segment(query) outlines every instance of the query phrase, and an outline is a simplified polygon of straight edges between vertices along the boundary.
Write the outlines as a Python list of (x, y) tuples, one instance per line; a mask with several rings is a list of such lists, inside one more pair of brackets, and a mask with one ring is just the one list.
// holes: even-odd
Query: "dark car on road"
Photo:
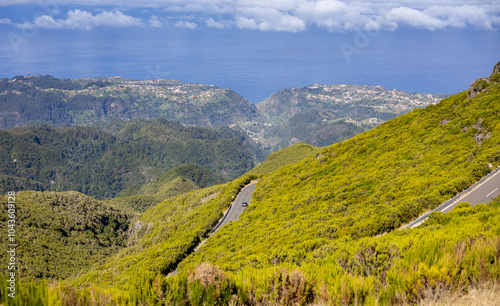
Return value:
[(248, 206), (248, 203), (247, 202), (243, 202), (242, 205), (242, 207), (244, 207)]

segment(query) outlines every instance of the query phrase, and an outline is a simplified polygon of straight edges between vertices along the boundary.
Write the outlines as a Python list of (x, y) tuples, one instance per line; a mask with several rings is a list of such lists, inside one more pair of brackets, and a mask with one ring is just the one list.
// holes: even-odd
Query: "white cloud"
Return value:
[(488, 14), (484, 8), (480, 7), (467, 5), (461, 6), (432, 6), (426, 9), (425, 12), (430, 15), (444, 20), (447, 26), (458, 27), (460, 28), (465, 27), (469, 24), (476, 28), (489, 30), (493, 29), (493, 24), (495, 21), (489, 18)]
[(164, 25), (163, 24), (156, 15), (152, 15), (148, 22), (151, 27), (160, 28)]
[(226, 28), (226, 25), (220, 22), (216, 21), (212, 18), (208, 18), (206, 21), (207, 28), (208, 27), (222, 29)]
[(66, 19), (55, 19), (49, 15), (44, 15), (36, 17), (32, 22), (28, 22), (21, 24), (17, 24), (17, 27), (22, 28), (32, 28), (34, 27), (46, 29), (80, 29), (89, 30), (96, 27), (102, 26), (117, 27), (121, 28), (126, 27), (142, 26), (142, 22), (140, 19), (126, 15), (119, 11), (107, 12), (109, 11), (103, 11), (95, 15), (89, 12), (76, 9), (68, 12)]
[(193, 22), (185, 21), (179, 21), (174, 25), (177, 27), (192, 29), (197, 28), (197, 24)]
[(440, 29), (445, 27), (445, 23), (437, 18), (430, 16), (418, 10), (406, 7), (398, 7), (400, 8), (395, 8), (390, 11), (390, 15), (392, 20), (408, 24), (411, 26), (419, 28), (425, 28), (431, 30)]
[(251, 29), (265, 31), (280, 31), (297, 32), (304, 31), (306, 27), (305, 22), (301, 19), (295, 16), (293, 16), (287, 13), (281, 12), (273, 8), (241, 8), (235, 19), (235, 23), (238, 28), (245, 29)]
[(12, 24), (12, 21), (10, 19), (6, 18), (0, 18), (0, 24)]
[(340, 1), (332, 0), (331, 1), (325, 0), (318, 1), (312, 2), (307, 1), (301, 4), (296, 10), (297, 13), (307, 18), (316, 17), (327, 17), (333, 15), (331, 14), (336, 14), (347, 11), (349, 10), (349, 6), (344, 3)]
[(467, 5), (457, 6), (438, 6), (434, 5), (422, 10), (419, 10), (406, 7), (403, 7), (392, 9), (390, 13), (391, 17), (394, 21), (404, 23), (414, 27), (424, 28), (430, 30), (443, 29), (448, 27), (463, 28), (470, 26), (477, 29), (490, 30), (494, 29), (494, 24), (499, 24), (498, 16), (489, 16), (485, 9), (481, 7)]
[[(452, 27), (459, 28), (469, 27), (484, 30), (498, 29), (500, 25), (500, 0), (493, 0), (369, 0), (225, 0), (150, 0), (146, 2), (139, 0), (57, 0), (57, 7), (64, 5), (111, 6), (130, 9), (127, 13), (132, 14), (134, 8), (156, 9), (155, 14), (148, 20), (125, 15), (119, 11), (107, 12), (110, 16), (93, 15), (87, 11), (73, 10), (73, 16), (68, 15), (67, 19), (54, 19), (56, 15), (47, 11), (47, 15), (34, 18), (31, 22), (19, 26), (39, 26), (47, 28), (63, 28), (86, 29), (107, 25), (120, 27), (148, 25), (152, 27), (164, 27), (162, 21), (168, 18), (175, 19), (174, 26), (194, 28), (202, 23), (207, 27), (224, 29), (233, 27), (265, 31), (280, 31), (297, 32), (304, 31), (311, 27), (317, 27), (332, 31), (379, 30), (393, 30), (402, 25), (431, 30), (443, 29)], [(16, 4), (36, 3), (40, 0), (0, 0), (0, 6)], [(185, 16), (197, 16), (196, 23)]]

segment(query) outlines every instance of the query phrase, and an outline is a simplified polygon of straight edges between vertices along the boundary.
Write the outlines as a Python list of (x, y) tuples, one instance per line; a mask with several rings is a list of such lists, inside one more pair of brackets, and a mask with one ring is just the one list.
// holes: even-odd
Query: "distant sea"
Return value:
[[(408, 29), (375, 33), (356, 32), (342, 33), (331, 33), (321, 30), (311, 30), (301, 33), (261, 32), (234, 29), (230, 30), (202, 29), (158, 29), (145, 31), (138, 28), (128, 30), (104, 29), (85, 31), (61, 30), (45, 30), (22, 36), (21, 30), (13, 29), (0, 30), (0, 77), (12, 77), (16, 75), (39, 74), (68, 78), (118, 76), (139, 80), (164, 78), (179, 80), (188, 83), (202, 83), (232, 88), (254, 103), (262, 101), (272, 93), (285, 88), (305, 86), (313, 84), (340, 84), (379, 85), (389, 89), (398, 89), (410, 92), (435, 93), (454, 93), (467, 89), (473, 80), (490, 74), (494, 64), (500, 60), (500, 34), (494, 31), (454, 30), (433, 31)], [(9, 40), (9, 33), (26, 37), (15, 49)]]

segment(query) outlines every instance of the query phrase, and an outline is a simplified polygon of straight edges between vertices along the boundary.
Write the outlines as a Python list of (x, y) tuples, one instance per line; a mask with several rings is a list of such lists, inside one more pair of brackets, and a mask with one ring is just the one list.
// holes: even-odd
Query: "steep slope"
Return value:
[(170, 198), (151, 208), (134, 220), (130, 226), (127, 248), (92, 268), (88, 272), (83, 270), (73, 283), (79, 286), (95, 283), (106, 287), (113, 285), (118, 287), (131, 289), (139, 279), (148, 282), (159, 274), (166, 275), (175, 270), (176, 265), (188, 254), (192, 252), (199, 242), (206, 237), (222, 216), (222, 212), (228, 207), (241, 188), (250, 182), (253, 176), (247, 176), (225, 184), (194, 191)]
[[(237, 266), (248, 262), (243, 255), (260, 253), (265, 261), (271, 260), (273, 252), (293, 254), (295, 247), (303, 243), (314, 249), (333, 239), (349, 236), (356, 239), (379, 234), (395, 229), (424, 211), (435, 207), (441, 202), (462, 190), (481, 177), (499, 163), (500, 121), (499, 113), (500, 85), (493, 81), (486, 91), (478, 94), (472, 99), (464, 92), (446, 99), (438, 104), (398, 117), (378, 127), (339, 144), (328, 147), (317, 155), (264, 176), (258, 186), (251, 206), (237, 223), (213, 239), (207, 247), (226, 248), (236, 247), (240, 256), (237, 262), (231, 259), (235, 254), (228, 252), (225, 256), (207, 257), (225, 267)], [(265, 232), (265, 238), (260, 238), (254, 233)], [(254, 241), (250, 246), (242, 241)], [(223, 236), (235, 237), (225, 241)]]
[(287, 165), (289, 165), (304, 159), (307, 157), (314, 155), (322, 149), (320, 148), (309, 145), (305, 143), (298, 143), (293, 145), (292, 145), (278, 151), (274, 152), (267, 156), (266, 160), (248, 172), (250, 174), (261, 175), (269, 173)]
[[(435, 207), (474, 182), (500, 163), (500, 125), (500, 73), (487, 79), (479, 92), (472, 97), (467, 91), (446, 99), (441, 102), (391, 120), (372, 130), (336, 145), (326, 148), (317, 155), (263, 176), (253, 196), (252, 204), (240, 217), (239, 221), (226, 226), (206, 243), (202, 251), (195, 254), (180, 269), (193, 269), (196, 265), (207, 261), (224, 270), (239, 274), (238, 279), (242, 281), (260, 273), (259, 268), (270, 273), (280, 267), (297, 267), (329, 258), (330, 254), (327, 250), (337, 243), (363, 241), (363, 237), (371, 237), (391, 231), (425, 211)], [(313, 268), (301, 270), (318, 281)], [(341, 259), (334, 257), (339, 264)]]
[(119, 192), (137, 184), (143, 184), (154, 180), (165, 171), (185, 163), (195, 163), (211, 170), (226, 179), (234, 178), (253, 168), (255, 158), (254, 151), (246, 144), (250, 141), (242, 132), (223, 127), (216, 129), (196, 127), (186, 127), (178, 123), (161, 119), (149, 121), (115, 122), (104, 127), (108, 132), (93, 127), (55, 128), (45, 126), (18, 128), (0, 132), (0, 189), (3, 193), (10, 188), (17, 190), (51, 190), (55, 191), (74, 190), (102, 199), (115, 197)]
[[(212, 304), (265, 305), (271, 304), (288, 305), (328, 305), (332, 304), (395, 305), (412, 304), (443, 301), (443, 297), (460, 297), (475, 302), (478, 295), (466, 296), (477, 288), (497, 288), (500, 275), (500, 256), (498, 250), (500, 246), (500, 199), (497, 198), (491, 205), (479, 205), (471, 208), (465, 202), (444, 217), (440, 212), (432, 216), (427, 224), (416, 229), (403, 231), (395, 231), (381, 237), (365, 238), (358, 240), (342, 239), (316, 250), (300, 265), (284, 261), (276, 261), (263, 266), (255, 265), (255, 257), (248, 257), (254, 264), (244, 267), (237, 272), (225, 272), (216, 266), (205, 262), (188, 273), (166, 278), (144, 268), (135, 270), (132, 274), (123, 270), (118, 279), (133, 275), (127, 285), (119, 285), (122, 289), (117, 289), (117, 283), (111, 288), (102, 285), (117, 279), (101, 277), (114, 270), (93, 272), (95, 277), (93, 286), (78, 290), (70, 284), (52, 281), (49, 286), (43, 279), (35, 282), (25, 280), (19, 283), (17, 301), (27, 304), (40, 300), (62, 301), (68, 305), (90, 300), (95, 303), (129, 305), (191, 305)], [(498, 301), (497, 291), (488, 301)], [(2, 294), (0, 301), (7, 303), (8, 296)], [(81, 284), (81, 278), (72, 284)]]

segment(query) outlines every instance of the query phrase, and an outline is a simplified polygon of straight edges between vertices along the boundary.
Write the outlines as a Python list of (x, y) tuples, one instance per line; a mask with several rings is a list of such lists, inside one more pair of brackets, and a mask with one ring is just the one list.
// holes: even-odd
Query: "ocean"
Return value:
[(0, 30), (0, 77), (12, 77), (16, 75), (39, 74), (68, 78), (118, 76), (139, 80), (164, 78), (179, 80), (183, 82), (210, 84), (225, 88), (230, 87), (252, 102), (257, 103), (283, 88), (299, 87), (314, 84), (342, 84), (379, 85), (389, 89), (398, 89), (410, 92), (435, 93), (455, 93), (466, 89), (477, 78), (489, 75), (495, 63), (500, 60), (500, 34), (495, 31), (481, 31), (461, 29), (433, 31), (408, 29), (375, 33), (362, 32), (332, 33), (323, 30), (313, 29), (300, 33), (267, 32), (233, 29), (147, 29), (135, 28), (131, 29), (49, 30), (26, 32), (13, 28)]

